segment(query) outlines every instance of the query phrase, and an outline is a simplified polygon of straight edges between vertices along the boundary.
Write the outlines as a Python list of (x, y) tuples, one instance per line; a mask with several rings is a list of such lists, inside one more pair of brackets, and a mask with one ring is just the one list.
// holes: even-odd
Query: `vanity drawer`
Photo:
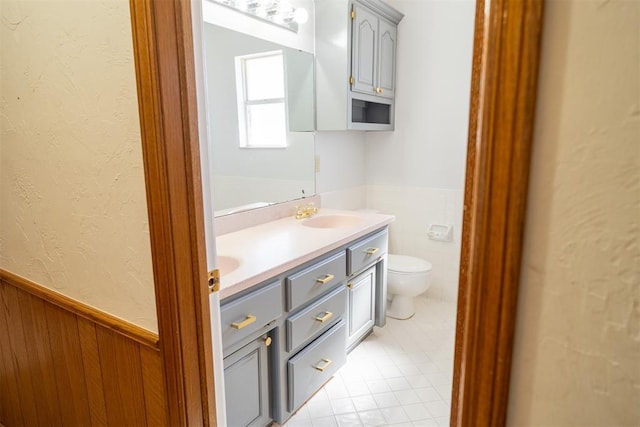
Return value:
[(286, 322), (287, 338), (287, 351), (291, 351), (298, 347), (310, 338), (317, 335), (322, 331), (327, 329), (341, 319), (345, 311), (347, 298), (346, 287), (340, 286), (338, 288), (312, 305), (298, 313), (288, 318)]
[(287, 311), (290, 311), (301, 305), (326, 292), (342, 281), (346, 278), (346, 256), (344, 252), (340, 252), (286, 278), (286, 291)]
[(379, 259), (384, 254), (387, 252), (388, 242), (388, 234), (386, 228), (384, 230), (354, 244), (347, 248), (347, 273), (350, 275), (355, 273)]
[(301, 405), (311, 396), (342, 366), (346, 363), (346, 330), (344, 321), (341, 321), (287, 362), (288, 382), (288, 410), (292, 412)]
[(281, 316), (282, 312), (282, 289), (281, 282), (278, 281), (260, 288), (243, 297), (221, 306), (221, 322), (223, 346), (226, 347), (237, 342), (259, 330), (267, 324)]

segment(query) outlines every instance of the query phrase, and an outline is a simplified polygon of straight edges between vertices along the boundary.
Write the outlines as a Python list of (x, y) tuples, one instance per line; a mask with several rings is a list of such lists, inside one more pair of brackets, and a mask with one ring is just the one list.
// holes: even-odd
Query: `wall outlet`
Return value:
[(453, 225), (434, 224), (430, 224), (427, 232), (429, 239), (433, 240), (449, 242), (453, 241)]

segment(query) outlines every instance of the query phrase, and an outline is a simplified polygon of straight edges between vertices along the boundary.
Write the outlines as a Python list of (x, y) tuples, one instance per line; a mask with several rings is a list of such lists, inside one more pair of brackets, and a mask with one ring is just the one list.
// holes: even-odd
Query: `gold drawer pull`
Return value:
[(369, 248), (365, 250), (365, 253), (368, 255), (373, 255), (380, 250), (378, 249), (380, 248)]
[(324, 315), (320, 317), (315, 317), (315, 321), (316, 320), (320, 322), (323, 323), (329, 319), (333, 316), (333, 313), (328, 311), (326, 311)]
[(334, 275), (330, 274), (326, 274), (325, 276), (316, 279), (316, 282), (320, 284), (325, 284), (329, 282), (334, 279)]
[(320, 364), (313, 367), (317, 370), (321, 372), (323, 372), (332, 362), (332, 360), (328, 359), (322, 359), (323, 360), (321, 361), (325, 363), (321, 365)]
[(231, 327), (232, 327), (239, 330), (255, 322), (257, 319), (255, 316), (251, 315), (247, 315), (245, 319), (241, 322), (235, 322), (231, 323)]

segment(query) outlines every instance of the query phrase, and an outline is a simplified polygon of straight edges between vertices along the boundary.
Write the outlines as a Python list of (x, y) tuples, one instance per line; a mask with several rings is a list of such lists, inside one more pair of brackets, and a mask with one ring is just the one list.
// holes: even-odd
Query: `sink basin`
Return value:
[(217, 267), (220, 271), (220, 275), (223, 276), (230, 273), (235, 270), (240, 266), (240, 261), (233, 257), (221, 255), (217, 257)]
[(337, 215), (330, 215), (318, 216), (307, 219), (302, 222), (303, 227), (304, 226), (316, 228), (335, 228), (350, 227), (356, 225), (362, 221), (362, 218), (358, 216), (344, 215), (335, 214)]

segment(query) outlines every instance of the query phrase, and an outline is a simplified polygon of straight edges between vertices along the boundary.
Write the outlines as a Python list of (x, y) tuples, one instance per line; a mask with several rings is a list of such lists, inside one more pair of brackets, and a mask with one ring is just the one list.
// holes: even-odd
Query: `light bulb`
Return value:
[(300, 24), (304, 24), (308, 21), (309, 15), (306, 9), (302, 8), (297, 8), (293, 13), (293, 17), (294, 21)]

